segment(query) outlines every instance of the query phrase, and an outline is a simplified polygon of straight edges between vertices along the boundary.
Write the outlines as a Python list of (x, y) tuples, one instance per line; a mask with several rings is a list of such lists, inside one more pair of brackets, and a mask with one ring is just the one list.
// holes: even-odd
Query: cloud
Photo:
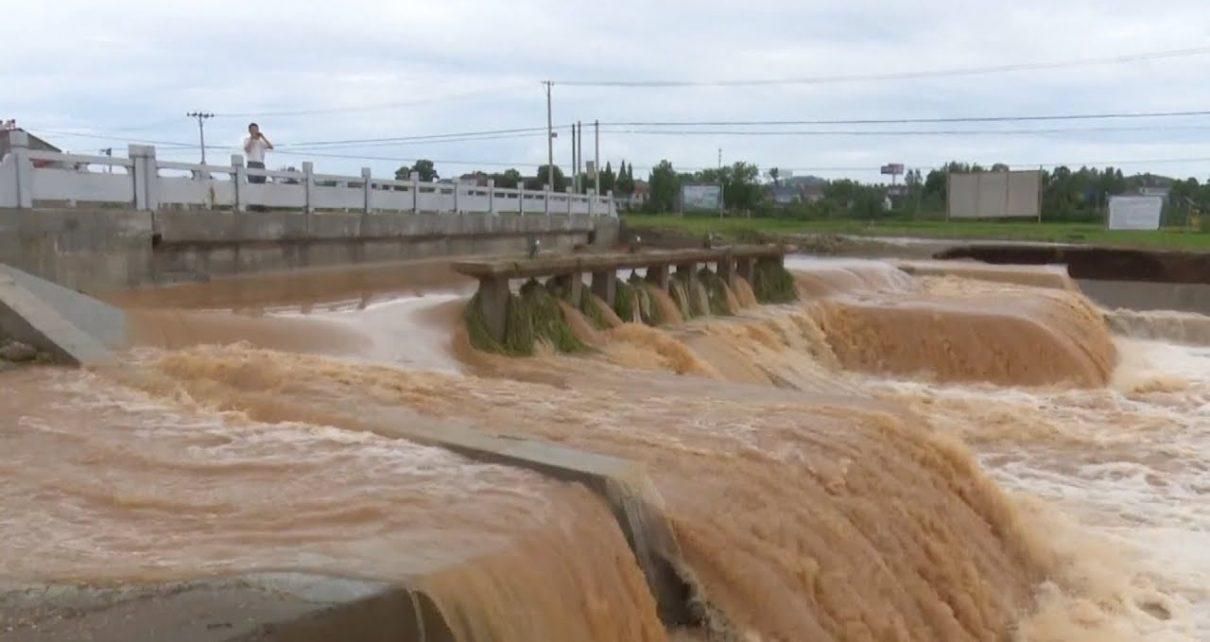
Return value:
[[(197, 129), (183, 114), (194, 109), (255, 116), (284, 151), (297, 142), (542, 126), (546, 119), (543, 79), (757, 79), (880, 73), (1101, 57), (1208, 45), (1210, 36), (1202, 1), (1138, 3), (1092, 1), (942, 2), (728, 2), (663, 3), (626, 0), (604, 3), (515, 0), (508, 2), (235, 2), (28, 0), (10, 0), (0, 32), (1, 117), (16, 117), (29, 128), (192, 143)], [(585, 121), (874, 118), (1203, 109), (1210, 106), (1210, 87), (1199, 81), (1209, 56), (979, 76), (771, 87), (647, 89), (555, 86), (555, 122)], [(924, 168), (952, 159), (1019, 164), (1200, 157), (1210, 135), (1205, 118), (1113, 124), (1157, 126), (1149, 131), (1096, 131), (1041, 135), (757, 137), (602, 134), (602, 161), (627, 159), (641, 168), (667, 157), (680, 167), (713, 166), (722, 147), (724, 159), (876, 180), (876, 170), (822, 171), (833, 167), (874, 167), (893, 160)], [(533, 165), (545, 162), (545, 141), (538, 138), (333, 148), (331, 154), (409, 159), (421, 157), (469, 163), (438, 168), (446, 175), (491, 162)], [(323, 171), (393, 171), (396, 161), (316, 157)], [(209, 122), (210, 139), (234, 146), (248, 118), (235, 116)], [(1188, 162), (1125, 168), (1208, 177), (1210, 163)], [(47, 137), (84, 152), (110, 142), (58, 134)], [(284, 112), (364, 107), (390, 103), (393, 108), (272, 116)], [(568, 164), (571, 143), (559, 137), (556, 162)], [(190, 159), (194, 150), (163, 148), (160, 155)], [(304, 158), (277, 155), (278, 164), (296, 164)]]

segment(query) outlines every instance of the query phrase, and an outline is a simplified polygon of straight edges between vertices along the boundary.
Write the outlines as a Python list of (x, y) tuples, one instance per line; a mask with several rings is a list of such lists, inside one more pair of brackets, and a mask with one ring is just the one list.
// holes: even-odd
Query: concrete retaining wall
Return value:
[(602, 246), (617, 242), (618, 219), (577, 215), (339, 213), (305, 213), (297, 211), (244, 212), (200, 210), (165, 210), (156, 212), (105, 208), (41, 209), (0, 209), (0, 261), (76, 290), (98, 293), (147, 284), (194, 280), (254, 272), (406, 259), (524, 252), (529, 236), (537, 235), (547, 248), (569, 247), (593, 240)]

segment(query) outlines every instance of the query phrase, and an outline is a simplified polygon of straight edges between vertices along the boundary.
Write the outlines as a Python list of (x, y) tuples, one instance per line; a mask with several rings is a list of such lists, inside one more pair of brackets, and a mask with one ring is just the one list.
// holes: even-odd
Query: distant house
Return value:
[(785, 178), (781, 181), (783, 184), (796, 187), (799, 190), (801, 201), (807, 203), (815, 203), (824, 199), (824, 191), (828, 184), (827, 180), (823, 178), (810, 175)]
[(615, 203), (619, 209), (626, 211), (634, 211), (646, 204), (650, 193), (650, 187), (648, 182), (643, 180), (636, 180), (633, 193), (629, 195), (623, 195), (615, 192), (614, 197)]
[(790, 205), (802, 202), (804, 200), (802, 192), (798, 186), (782, 184), (772, 186), (767, 190), (772, 201), (777, 205)]
[[(8, 127), (0, 128), (0, 159), (3, 159), (11, 150), (10, 136), (15, 132), (23, 132), (27, 134), (29, 143), (29, 148), (33, 150), (40, 151), (61, 152), (62, 150), (40, 138), (21, 129), (14, 126)], [(51, 165), (50, 161), (35, 160), (33, 163), (35, 167), (45, 167)]]
[(816, 203), (824, 198), (824, 190), (828, 183), (826, 180), (815, 176), (808, 175), (796, 177), (788, 177), (780, 179), (776, 185), (769, 186), (766, 191), (773, 203), (780, 206), (786, 206), (799, 203)]
[(1161, 187), (1149, 187), (1145, 186), (1139, 188), (1139, 194), (1143, 196), (1158, 196), (1167, 201), (1171, 192), (1171, 187), (1167, 186)]
[(472, 173), (464, 174), (459, 177), (458, 183), (465, 186), (471, 186), (486, 187), (491, 177), (487, 173), (480, 171)]

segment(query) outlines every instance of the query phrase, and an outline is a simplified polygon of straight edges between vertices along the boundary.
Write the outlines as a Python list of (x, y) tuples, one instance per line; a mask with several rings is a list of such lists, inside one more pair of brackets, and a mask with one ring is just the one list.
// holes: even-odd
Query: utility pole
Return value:
[(721, 170), (722, 168), (722, 147), (718, 148), (718, 169)]
[(554, 190), (553, 141), (556, 135), (553, 130), (552, 117), (552, 109), (551, 96), (553, 81), (543, 81), (546, 86), (547, 119), (548, 147), (548, 176), (547, 185)]
[(576, 125), (573, 121), (571, 125), (571, 148), (572, 154), (570, 171), (572, 175), (572, 179), (570, 189), (572, 193), (578, 193), (578, 183), (579, 179), (577, 169), (578, 162), (577, 157), (577, 138)]
[(586, 186), (581, 182), (583, 175), (582, 171), (583, 167), (583, 146), (582, 133), (583, 127), (581, 122), (577, 120), (577, 127), (576, 131), (577, 139), (577, 152), (576, 165), (577, 187), (577, 194), (581, 193)]
[(595, 177), (594, 190), (595, 194), (599, 196), (601, 189), (600, 181), (601, 169), (599, 163), (599, 146), (600, 142), (599, 129), (599, 120), (594, 120), (594, 179)]
[(201, 164), (206, 165), (206, 153), (204, 133), (204, 122), (208, 119), (213, 118), (215, 114), (204, 112), (197, 111), (186, 113), (187, 117), (194, 118), (197, 120), (199, 132), (199, 143), (201, 155)]

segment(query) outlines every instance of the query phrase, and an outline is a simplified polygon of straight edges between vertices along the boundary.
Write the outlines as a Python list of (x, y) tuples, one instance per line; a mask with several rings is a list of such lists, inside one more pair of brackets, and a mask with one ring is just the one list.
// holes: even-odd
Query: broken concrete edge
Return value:
[(415, 640), (454, 642), (450, 629), (433, 600), (420, 591), (405, 585), (296, 572), (268, 572), (236, 576), (141, 584), (97, 585), (48, 584), (31, 587), (0, 586), (0, 636), (11, 642), (88, 639), (97, 642), (133, 642), (171, 639), (178, 642), (318, 642), (337, 639), (366, 641)]
[(106, 341), (113, 343), (124, 340), (125, 318), (123, 313), (83, 294), (75, 293), (8, 266), (0, 265), (0, 334), (29, 345), (52, 356), (55, 361), (71, 365), (103, 365), (113, 361), (114, 355)]
[(632, 551), (654, 598), (662, 621), (669, 627), (698, 627), (715, 631), (732, 630), (720, 610), (710, 607), (700, 583), (683, 557), (672, 526), (663, 511), (663, 502), (643, 465), (626, 459), (579, 450), (547, 442), (488, 434), (467, 425), (448, 423), (437, 429), (400, 427), (394, 435), (420, 444), (443, 448), (480, 462), (524, 468), (561, 481), (581, 484), (594, 491), (607, 503)]

